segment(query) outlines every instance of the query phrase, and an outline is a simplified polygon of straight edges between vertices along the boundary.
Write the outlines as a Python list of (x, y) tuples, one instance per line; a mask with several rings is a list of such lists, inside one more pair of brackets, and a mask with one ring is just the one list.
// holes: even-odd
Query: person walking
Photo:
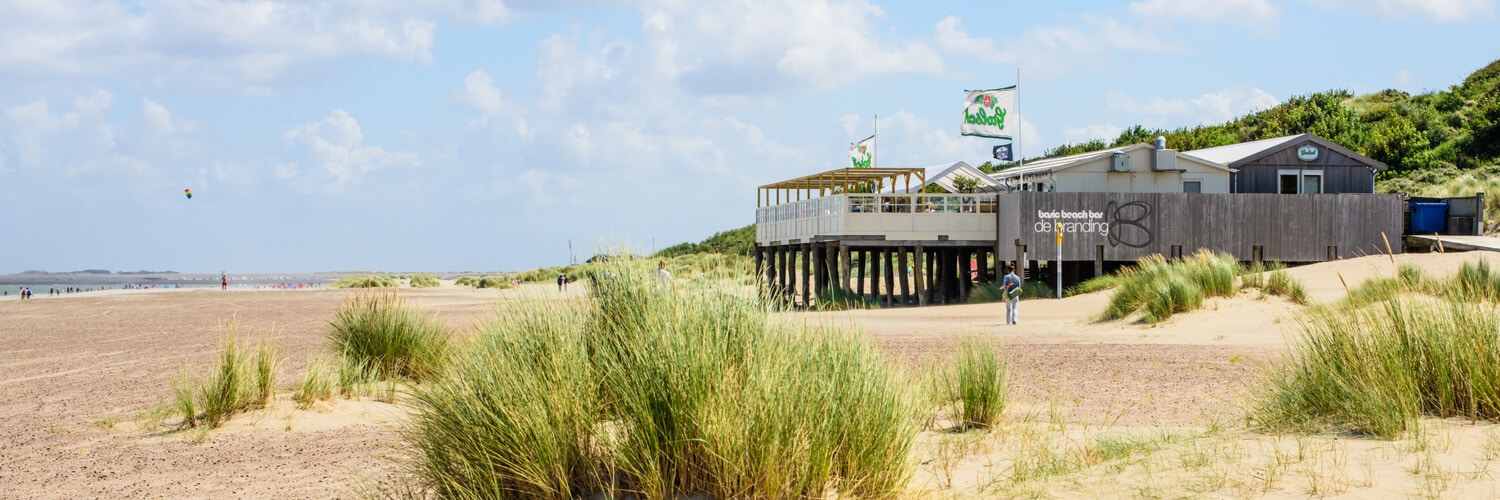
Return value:
[(559, 292), (562, 293), (566, 291), (567, 279), (564, 273), (560, 273), (557, 278), (557, 283)]
[(221, 291), (227, 291), (227, 274), (221, 271)]
[(659, 263), (659, 267), (656, 273), (659, 285), (665, 288), (670, 287), (673, 281), (673, 276), (669, 271), (665, 269), (665, 261), (661, 260)]
[(1002, 286), (1004, 290), (1006, 305), (1006, 325), (1013, 325), (1018, 323), (1018, 307), (1022, 284), (1020, 279), (1015, 273), (1015, 264), (1007, 264), (1007, 273), (1002, 280)]

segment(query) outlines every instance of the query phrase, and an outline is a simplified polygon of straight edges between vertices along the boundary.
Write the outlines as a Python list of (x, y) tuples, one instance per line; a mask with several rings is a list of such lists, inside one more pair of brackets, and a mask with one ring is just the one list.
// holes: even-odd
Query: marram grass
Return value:
[(210, 428), (217, 428), (235, 414), (249, 410), (265, 407), (274, 395), (276, 373), (280, 363), (279, 353), (269, 341), (263, 341), (253, 347), (243, 344), (239, 337), (239, 328), (236, 320), (229, 320), (225, 327), (228, 331), (218, 357), (218, 362), (206, 378), (197, 376), (193, 371), (187, 370), (172, 383), (174, 408), (181, 418), (181, 427), (196, 427), (201, 423)]
[(414, 388), (417, 411), (403, 434), (417, 452), (409, 467), (422, 489), (437, 497), (575, 497), (596, 495), (663, 499), (701, 495), (707, 498), (857, 496), (889, 497), (901, 491), (911, 470), (908, 459), (919, 424), (916, 401), (893, 367), (861, 337), (837, 330), (813, 330), (773, 323), (764, 303), (687, 287), (660, 288), (653, 277), (654, 262), (619, 259), (602, 265), (588, 301), (523, 300), (506, 306), (495, 319), (483, 325), (477, 345), (455, 356), (447, 378)]
[[(344, 369), (377, 374), (384, 377), (403, 377), (419, 383), (440, 376), (448, 356), (449, 333), (445, 327), (406, 302), (402, 296), (390, 291), (372, 291), (351, 294), (329, 324), (327, 334), (331, 349), (341, 354), (350, 366)], [(340, 388), (348, 388), (346, 384), (341, 382)]]
[(997, 354), (993, 342), (977, 337), (967, 337), (960, 341), (958, 350), (948, 365), (939, 370), (937, 380), (940, 403), (948, 408), (948, 412), (958, 428), (987, 428), (998, 422), (1008, 402), (1008, 371), (1005, 359)]
[(1420, 416), (1451, 417), (1500, 422), (1500, 311), (1496, 304), (1500, 282), (1485, 262), (1465, 264), (1454, 276), (1441, 280), (1424, 278), (1416, 266), (1402, 265), (1394, 278), (1374, 278), (1351, 290), (1346, 301), (1309, 308), (1299, 323), (1298, 339), (1290, 355), (1266, 371), (1250, 412), (1253, 423), (1266, 430), (1305, 432), (1337, 430), (1388, 438), (1400, 437), (1412, 429)]

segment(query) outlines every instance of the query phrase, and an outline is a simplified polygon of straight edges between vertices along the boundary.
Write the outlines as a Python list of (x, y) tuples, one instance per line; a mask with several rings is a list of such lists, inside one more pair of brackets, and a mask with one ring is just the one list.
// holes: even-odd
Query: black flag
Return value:
[(1012, 144), (995, 145), (992, 150), (994, 159), (1002, 161), (1012, 161)]

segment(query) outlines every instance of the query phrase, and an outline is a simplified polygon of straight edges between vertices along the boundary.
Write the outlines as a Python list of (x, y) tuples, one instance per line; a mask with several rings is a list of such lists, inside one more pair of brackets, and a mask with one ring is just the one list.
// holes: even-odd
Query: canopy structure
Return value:
[[(894, 189), (898, 184), (904, 184), (906, 192), (910, 192), (915, 178), (917, 186), (925, 185), (926, 169), (922, 168), (841, 168), (760, 186), (758, 190), (758, 207), (777, 205), (788, 202), (824, 196), (838, 192), (876, 192), (888, 188)], [(871, 182), (874, 182), (874, 189), (869, 188)]]

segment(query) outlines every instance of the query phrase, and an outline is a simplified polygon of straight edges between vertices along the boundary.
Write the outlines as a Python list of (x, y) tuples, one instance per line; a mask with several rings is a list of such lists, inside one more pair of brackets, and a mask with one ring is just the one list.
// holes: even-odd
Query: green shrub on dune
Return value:
[(449, 334), (445, 327), (406, 303), (404, 298), (394, 292), (373, 291), (350, 295), (329, 324), (328, 337), (331, 349), (339, 353), (355, 368), (389, 378), (401, 377), (419, 382), (434, 379), (440, 375), (448, 357)]
[(409, 285), (414, 288), (423, 288), (436, 287), (440, 286), (440, 282), (437, 276), (433, 274), (413, 274), (409, 279)]
[(331, 288), (370, 288), (393, 287), (399, 286), (399, 282), (395, 279), (389, 276), (383, 275), (365, 275), (361, 276), (346, 276), (340, 278), (330, 285)]
[(495, 320), (483, 325), (478, 345), (455, 358), (448, 378), (416, 388), (417, 411), (404, 435), (419, 453), (411, 468), (425, 490), (438, 497), (584, 497), (596, 494), (664, 498), (701, 496), (709, 498), (849, 496), (890, 496), (901, 490), (910, 472), (909, 456), (918, 427), (915, 401), (894, 370), (863, 338), (835, 330), (810, 331), (773, 322), (764, 304), (728, 295), (658, 286), (651, 261), (621, 261), (603, 264), (588, 302), (532, 300), (513, 303)]
[[(1174, 314), (1196, 310), (1210, 297), (1230, 297), (1237, 293), (1236, 278), (1242, 274), (1240, 266), (1231, 255), (1202, 250), (1185, 259), (1170, 261), (1159, 255), (1153, 255), (1139, 260), (1136, 266), (1124, 269), (1115, 278), (1116, 288), (1101, 319), (1106, 320), (1120, 319), (1140, 312), (1144, 321), (1151, 324), (1164, 321)], [(1285, 294), (1300, 303), (1306, 300), (1300, 284), (1283, 271), (1272, 272), (1268, 277), (1263, 277), (1261, 271), (1265, 267), (1251, 267), (1242, 282), (1247, 286), (1259, 286), (1271, 280), (1275, 281), (1277, 294)]]

